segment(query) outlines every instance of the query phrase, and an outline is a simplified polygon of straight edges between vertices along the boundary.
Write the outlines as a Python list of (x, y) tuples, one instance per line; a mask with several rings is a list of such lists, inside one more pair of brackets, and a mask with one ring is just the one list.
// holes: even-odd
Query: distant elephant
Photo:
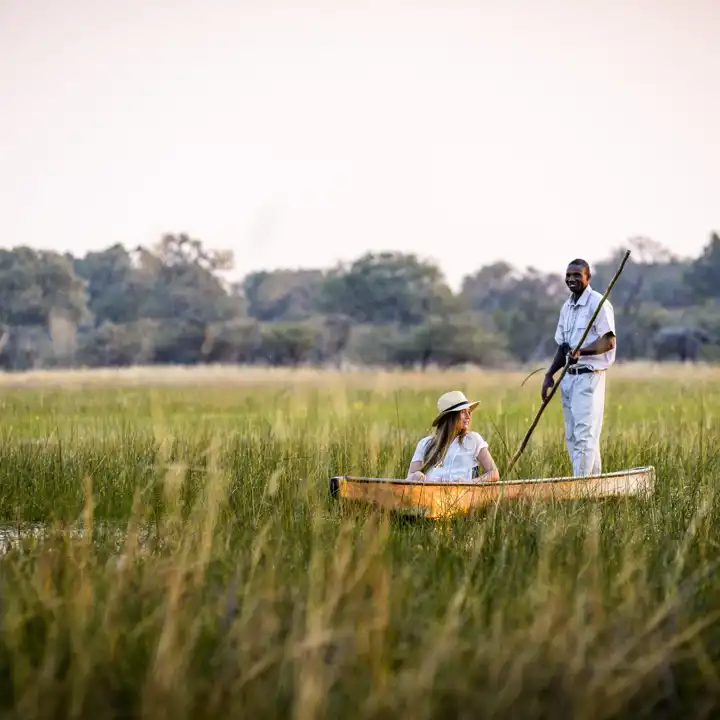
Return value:
[(679, 326), (671, 326), (660, 329), (653, 337), (653, 344), (656, 361), (668, 360), (676, 358), (682, 361), (697, 361), (700, 354), (701, 344), (711, 343), (711, 337), (707, 332), (699, 328)]

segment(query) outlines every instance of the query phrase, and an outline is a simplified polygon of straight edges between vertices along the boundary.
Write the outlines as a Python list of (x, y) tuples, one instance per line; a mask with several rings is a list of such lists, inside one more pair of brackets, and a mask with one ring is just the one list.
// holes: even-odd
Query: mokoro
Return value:
[(330, 495), (337, 500), (348, 500), (372, 505), (402, 513), (433, 519), (468, 513), (503, 500), (567, 500), (650, 494), (654, 488), (655, 470), (652, 465), (592, 476), (580, 477), (562, 477), (486, 482), (414, 482), (404, 479), (335, 476), (330, 479)]

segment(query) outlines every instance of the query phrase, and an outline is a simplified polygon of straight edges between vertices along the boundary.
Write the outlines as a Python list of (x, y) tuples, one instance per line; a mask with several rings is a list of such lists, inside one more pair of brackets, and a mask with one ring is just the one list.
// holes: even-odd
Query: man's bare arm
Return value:
[(564, 366), (569, 349), (567, 345), (563, 344), (564, 345), (559, 345), (554, 358), (549, 368), (544, 377), (541, 393), (541, 397), (544, 403), (545, 402), (548, 394), (554, 384), (553, 376), (558, 370)]
[(567, 345), (564, 344), (559, 346), (550, 366), (546, 373), (546, 377), (548, 375), (552, 378), (556, 372), (564, 366), (567, 354), (570, 351)]
[(612, 332), (608, 332), (589, 345), (580, 349), (575, 358), (579, 357), (596, 355), (611, 351), (616, 345), (616, 340), (615, 336)]

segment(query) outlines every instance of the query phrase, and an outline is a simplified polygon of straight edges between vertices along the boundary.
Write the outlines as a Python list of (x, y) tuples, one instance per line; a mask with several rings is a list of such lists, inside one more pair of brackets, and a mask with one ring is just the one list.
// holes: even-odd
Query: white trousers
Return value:
[(601, 473), (600, 438), (603, 420), (605, 395), (606, 370), (600, 372), (572, 375), (567, 372), (561, 383), (560, 388), (565, 427), (566, 443), (573, 470), (573, 476), (595, 475)]

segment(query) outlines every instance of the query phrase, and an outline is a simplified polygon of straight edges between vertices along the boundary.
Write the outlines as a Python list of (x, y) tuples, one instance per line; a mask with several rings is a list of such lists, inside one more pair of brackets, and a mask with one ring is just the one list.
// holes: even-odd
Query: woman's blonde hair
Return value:
[(456, 432), (460, 411), (446, 414), (439, 422), (435, 432), (426, 446), (423, 457), (423, 463), (420, 470), (425, 474), (428, 470), (436, 465), (444, 456), (455, 438), (458, 437), (458, 441), (462, 446), (462, 440), (466, 433), (464, 428), (458, 435)]

